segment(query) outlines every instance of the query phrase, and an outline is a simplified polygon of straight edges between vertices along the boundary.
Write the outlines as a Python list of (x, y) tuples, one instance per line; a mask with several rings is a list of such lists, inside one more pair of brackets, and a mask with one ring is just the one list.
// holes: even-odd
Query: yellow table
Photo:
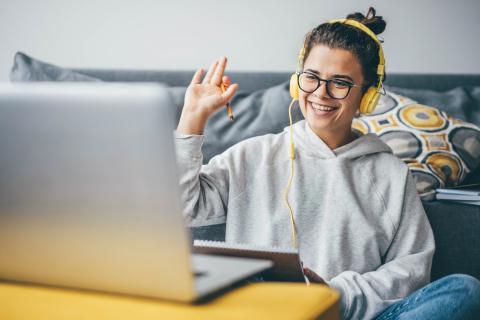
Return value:
[(191, 305), (144, 298), (39, 286), (0, 282), (0, 319), (10, 320), (21, 319), (123, 319), (243, 319), (251, 320), (256, 319), (339, 319), (339, 294), (329, 287), (321, 285), (312, 285), (308, 287), (304, 284), (298, 283), (285, 283), (265, 282), (246, 285), (229, 292), (205, 304)]

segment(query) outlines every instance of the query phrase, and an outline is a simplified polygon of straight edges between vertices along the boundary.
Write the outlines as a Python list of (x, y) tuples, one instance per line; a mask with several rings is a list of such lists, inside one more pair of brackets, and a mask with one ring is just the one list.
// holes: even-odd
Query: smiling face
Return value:
[[(351, 126), (354, 116), (358, 110), (363, 93), (361, 87), (352, 87), (349, 93), (344, 99), (338, 100), (332, 98), (327, 94), (325, 82), (323, 82), (313, 93), (306, 93), (300, 89), (299, 102), (301, 110), (303, 115), (313, 132), (323, 140), (332, 150), (349, 142), (352, 136)], [(364, 79), (362, 72), (362, 68), (357, 58), (349, 51), (342, 49), (333, 49), (323, 45), (316, 45), (311, 49), (303, 66), (303, 72), (309, 72), (317, 76), (322, 79), (337, 79), (354, 84), (359, 85), (363, 84)]]

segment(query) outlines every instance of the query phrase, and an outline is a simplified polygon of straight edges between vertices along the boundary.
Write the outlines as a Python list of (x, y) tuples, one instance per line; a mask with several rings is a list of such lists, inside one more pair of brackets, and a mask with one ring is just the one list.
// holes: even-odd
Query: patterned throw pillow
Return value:
[(436, 188), (450, 187), (461, 183), (468, 173), (476, 168), (480, 161), (480, 128), (472, 124), (450, 117), (444, 112), (436, 108), (418, 103), (412, 99), (389, 92), (381, 98), (374, 114), (354, 119), (353, 128), (363, 133), (375, 133), (392, 149), (394, 154), (403, 160), (409, 167), (416, 181), (417, 189), (423, 200), (430, 200), (434, 198)]

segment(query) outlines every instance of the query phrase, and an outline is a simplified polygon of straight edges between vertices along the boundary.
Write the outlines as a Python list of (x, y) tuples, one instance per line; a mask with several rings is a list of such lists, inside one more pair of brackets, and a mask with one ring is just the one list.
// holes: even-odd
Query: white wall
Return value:
[(480, 73), (480, 43), (478, 34), (480, 30), (480, 0), (405, 0), (401, 1), (385, 0), (343, 0), (339, 1), (313, 0), (282, 1), (266, 0), (221, 1), (217, 0), (175, 0), (171, 1), (139, 0), (128, 1), (96, 0), (18, 0), (12, 1), (0, 0), (0, 81), (7, 81), (14, 54), (18, 49), (39, 59), (63, 66), (99, 68), (165, 69), (193, 69), (200, 66), (207, 67), (211, 60), (223, 55), (230, 57), (230, 70), (261, 70), (280, 71), (295, 70), (296, 55), (307, 30), (329, 19), (343, 17), (348, 13), (359, 10), (365, 13), (369, 5), (375, 6), (378, 14), (383, 15), (388, 24), (384, 37), (388, 72), (451, 73)]

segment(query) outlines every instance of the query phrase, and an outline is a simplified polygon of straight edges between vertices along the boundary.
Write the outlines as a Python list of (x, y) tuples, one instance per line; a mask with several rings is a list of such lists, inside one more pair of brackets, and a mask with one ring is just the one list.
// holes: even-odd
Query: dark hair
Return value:
[[(363, 31), (353, 26), (340, 23), (323, 23), (315, 28), (306, 35), (305, 40), (305, 49), (304, 62), (314, 45), (325, 45), (331, 48), (336, 48), (348, 50), (357, 57), (361, 65), (364, 78), (364, 83), (367, 88), (377, 84), (377, 67), (379, 63), (378, 44), (367, 34)], [(347, 19), (355, 20), (363, 24), (377, 35), (385, 31), (386, 23), (381, 16), (376, 16), (376, 12), (374, 8), (370, 7), (366, 16), (358, 12), (347, 15)], [(387, 77), (385, 73), (384, 79)]]

